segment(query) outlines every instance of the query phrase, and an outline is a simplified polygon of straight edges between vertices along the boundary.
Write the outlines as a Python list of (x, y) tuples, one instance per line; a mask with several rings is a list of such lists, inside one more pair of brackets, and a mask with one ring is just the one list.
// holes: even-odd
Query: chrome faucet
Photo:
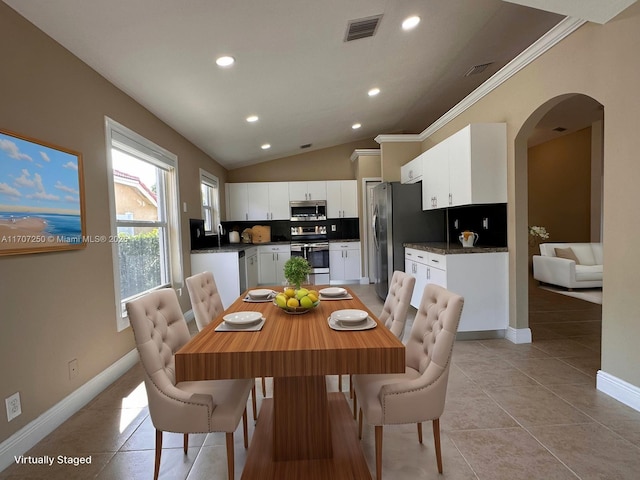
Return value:
[(223, 228), (221, 224), (220, 223), (217, 225), (218, 239), (218, 247), (221, 247), (221, 240), (223, 233)]

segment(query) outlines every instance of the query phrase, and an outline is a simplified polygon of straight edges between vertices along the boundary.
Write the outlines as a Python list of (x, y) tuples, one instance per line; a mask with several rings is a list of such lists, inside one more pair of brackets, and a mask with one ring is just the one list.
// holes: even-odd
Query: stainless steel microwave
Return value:
[(326, 200), (316, 200), (312, 201), (296, 201), (290, 202), (290, 219), (293, 221), (307, 221), (326, 220)]

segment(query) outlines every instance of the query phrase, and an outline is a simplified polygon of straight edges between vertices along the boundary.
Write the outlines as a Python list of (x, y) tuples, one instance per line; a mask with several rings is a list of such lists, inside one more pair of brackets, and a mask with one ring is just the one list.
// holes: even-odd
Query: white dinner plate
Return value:
[(329, 327), (334, 330), (341, 331), (352, 331), (367, 330), (375, 328), (377, 324), (373, 319), (369, 317), (364, 321), (360, 323), (354, 324), (344, 324), (335, 320), (335, 319), (329, 316)]
[(319, 291), (319, 293), (327, 297), (336, 297), (343, 296), (347, 294), (347, 292), (344, 288), (336, 287), (329, 287), (323, 289)]
[(241, 312), (236, 312), (225, 315), (223, 318), (225, 322), (230, 325), (247, 325), (251, 324), (256, 323), (262, 319), (262, 313), (253, 311), (239, 311)]
[(368, 314), (366, 311), (355, 309), (345, 309), (336, 311), (331, 314), (331, 318), (340, 323), (344, 325), (355, 324), (360, 323), (364, 321), (368, 318)]
[(265, 299), (267, 298), (274, 293), (273, 290), (267, 289), (253, 289), (255, 290), (250, 290), (248, 293), (249, 297), (253, 299)]

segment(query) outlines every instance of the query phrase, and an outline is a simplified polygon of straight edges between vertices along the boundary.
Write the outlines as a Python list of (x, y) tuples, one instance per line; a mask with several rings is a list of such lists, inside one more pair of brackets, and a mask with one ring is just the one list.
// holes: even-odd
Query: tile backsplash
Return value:
[(507, 204), (484, 204), (451, 208), (447, 209), (447, 219), (449, 244), (459, 243), (458, 238), (463, 231), (468, 230), (478, 233), (479, 236), (476, 245), (488, 247), (507, 247)]

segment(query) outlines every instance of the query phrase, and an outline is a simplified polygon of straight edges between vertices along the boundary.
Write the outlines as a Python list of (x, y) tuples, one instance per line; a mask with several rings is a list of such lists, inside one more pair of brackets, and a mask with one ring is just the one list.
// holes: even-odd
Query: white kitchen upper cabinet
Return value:
[(255, 182), (253, 183), (248, 183), (247, 193), (248, 197), (249, 211), (248, 220), (286, 220), (290, 218), (289, 205), (289, 197), (288, 182)]
[(423, 161), (422, 196), (422, 206), (423, 210), (429, 210), (448, 206), (449, 190), (449, 161), (448, 156), (449, 144), (445, 142), (441, 142), (433, 147), (424, 154)]
[(416, 183), (422, 180), (423, 168), (423, 163), (425, 151), (417, 157), (401, 167), (401, 184), (407, 184)]
[(320, 200), (327, 200), (326, 181), (298, 181), (296, 182), (289, 182), (289, 196), (291, 201)]
[(358, 218), (357, 187), (357, 180), (338, 180), (336, 181), (326, 181), (327, 205), (327, 218)]
[(252, 182), (248, 183), (226, 183), (227, 199), (227, 221), (247, 221), (286, 220), (290, 218), (289, 203), (289, 193), (288, 182)]
[(269, 187), (267, 183), (247, 183), (247, 189), (248, 215), (248, 220), (269, 220)]
[(507, 160), (506, 123), (481, 123), (469, 125), (441, 142), (427, 151), (423, 165), (423, 210), (453, 206), (507, 202), (507, 187), (506, 166)]
[(248, 202), (247, 183), (226, 183), (225, 188), (227, 195), (226, 194), (227, 206), (227, 221), (244, 221), (248, 220), (249, 206)]
[(270, 220), (286, 220), (290, 219), (290, 204), (288, 182), (269, 182), (269, 200)]

